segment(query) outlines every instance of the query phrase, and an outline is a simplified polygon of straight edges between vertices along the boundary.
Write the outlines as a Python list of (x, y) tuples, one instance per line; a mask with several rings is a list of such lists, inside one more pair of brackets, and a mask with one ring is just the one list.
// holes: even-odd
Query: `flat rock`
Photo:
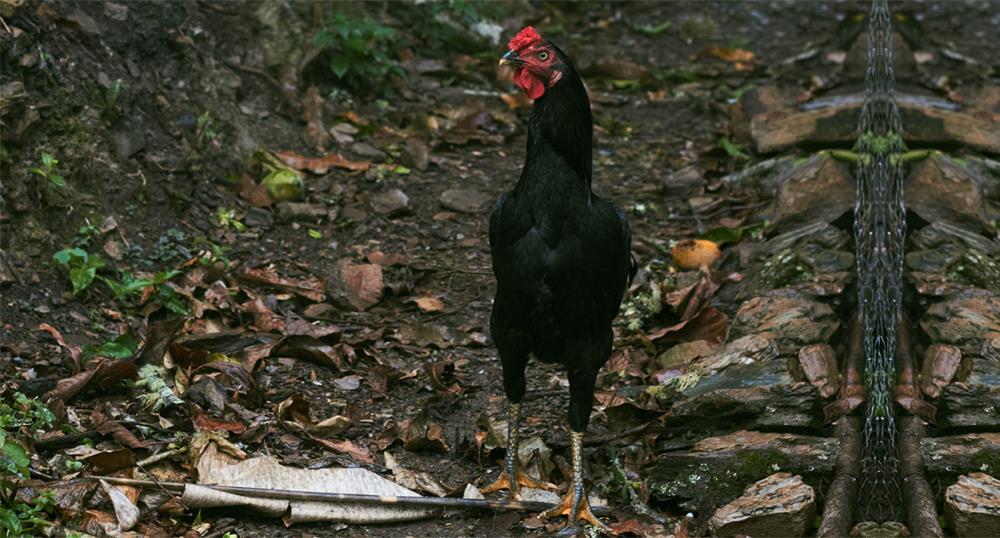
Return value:
[(732, 335), (739, 336), (757, 332), (771, 332), (777, 340), (799, 345), (804, 345), (826, 342), (839, 326), (839, 321), (831, 308), (824, 303), (794, 294), (783, 294), (776, 292), (763, 296), (755, 297), (744, 302), (736, 312), (731, 330)]
[(133, 129), (131, 130), (123, 130), (115, 131), (112, 135), (112, 139), (116, 155), (121, 159), (125, 159), (134, 155), (146, 147), (146, 140), (144, 132), (140, 129)]
[[(805, 431), (821, 431), (824, 427), (822, 401), (815, 388), (807, 383), (788, 383), (792, 381), (786, 372), (780, 371), (787, 368), (781, 360), (762, 363), (757, 370), (769, 370), (770, 377), (758, 371), (756, 375), (741, 381), (740, 376), (749, 368), (744, 366), (727, 368), (725, 377), (720, 374), (706, 378), (684, 393), (687, 397), (675, 403), (665, 421), (668, 427), (687, 427), (700, 431), (709, 428), (793, 428)], [(725, 385), (760, 383), (760, 385), (742, 388)]]
[(832, 396), (838, 391), (840, 382), (836, 354), (833, 348), (827, 343), (805, 346), (800, 349), (798, 355), (799, 364), (808, 380), (820, 393), (825, 399)]
[(450, 189), (443, 192), (439, 198), (439, 202), (445, 207), (452, 210), (467, 213), (476, 213), (481, 211), (485, 208), (487, 204), (493, 200), (492, 196), (474, 189)]
[(359, 156), (377, 162), (385, 161), (386, 156), (385, 152), (376, 148), (370, 144), (365, 142), (357, 142), (352, 145), (351, 149), (353, 153)]
[(977, 353), (997, 335), (1000, 335), (1000, 295), (980, 290), (970, 290), (950, 298), (933, 304), (921, 319), (920, 326), (933, 342), (952, 344), (960, 349), (964, 353)]
[(773, 473), (780, 471), (803, 475), (808, 482), (815, 483), (828, 479), (828, 475), (834, 471), (840, 444), (833, 438), (781, 433), (742, 430), (723, 436), (706, 438), (695, 444), (690, 450), (662, 452), (644, 476), (649, 479), (654, 496), (662, 500), (678, 499), (695, 501), (695, 506), (704, 498), (709, 497), (724, 502), (737, 498), (747, 486)]
[(804, 221), (821, 220), (829, 223), (854, 207), (856, 185), (850, 170), (846, 164), (824, 155), (815, 155), (803, 163), (792, 169), (778, 188), (774, 221), (786, 221), (795, 220)]
[(1000, 433), (982, 432), (938, 437), (928, 437), (921, 440), (920, 450), (926, 473), (934, 480), (953, 481), (958, 475), (974, 472), (983, 472), (1000, 475)]
[(920, 386), (923, 393), (929, 397), (936, 398), (944, 387), (953, 379), (962, 359), (961, 351), (957, 347), (945, 344), (931, 344), (925, 352), (921, 376)]
[(945, 493), (944, 512), (949, 525), (958, 537), (975, 537), (1000, 536), (1000, 480), (984, 473), (972, 473), (960, 477), (956, 483), (948, 487)]
[(302, 202), (284, 202), (279, 202), (275, 205), (279, 220), (286, 221), (314, 222), (326, 218), (328, 213), (326, 207), (324, 206)]
[(717, 510), (708, 523), (716, 536), (725, 537), (745, 536), (766, 537), (770, 536), (801, 537), (811, 528), (816, 514), (815, 494), (813, 488), (803, 482), (801, 477), (786, 472), (774, 474), (755, 483), (746, 489), (742, 496)]
[(906, 209), (917, 213), (928, 222), (945, 222), (955, 223), (972, 230), (980, 230), (994, 228), (988, 216), (982, 184), (986, 182), (977, 177), (974, 171), (945, 155), (934, 155), (913, 164), (904, 191)]
[(978, 429), (989, 428), (994, 429), (1000, 427), (1000, 386), (994, 385), (973, 384), (958, 382), (953, 382), (943, 389), (938, 400), (937, 425), (943, 428), (974, 428)]
[[(755, 105), (743, 107), (749, 116), (751, 136), (757, 153), (773, 153), (796, 145), (827, 146), (851, 142), (856, 139), (857, 118), (863, 102), (863, 94), (841, 95), (796, 106), (794, 102), (777, 99), (762, 99), (756, 95), (745, 95), (745, 104), (753, 100)], [(924, 96), (898, 93), (896, 97), (902, 122), (906, 127), (903, 141), (920, 145), (948, 145), (961, 144), (990, 153), (1000, 153), (1000, 130), (995, 128), (996, 115), (980, 110), (958, 110), (954, 103)], [(765, 95), (786, 95), (779, 90), (766, 90)]]
[(375, 195), (372, 201), (372, 209), (378, 214), (392, 218), (408, 214), (411, 210), (409, 203), (409, 198), (401, 189), (392, 189)]

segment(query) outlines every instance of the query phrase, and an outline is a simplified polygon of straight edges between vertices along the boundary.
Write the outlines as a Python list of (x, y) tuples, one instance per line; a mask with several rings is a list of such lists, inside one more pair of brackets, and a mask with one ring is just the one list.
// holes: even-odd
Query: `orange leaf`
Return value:
[(413, 300), (421, 311), (427, 313), (440, 311), (444, 309), (444, 303), (438, 298), (430, 296), (425, 297), (414, 298)]
[(721, 60), (736, 64), (740, 64), (751, 63), (755, 61), (755, 54), (747, 50), (735, 48), (729, 48), (712, 46), (705, 49), (704, 54)]
[(338, 154), (333, 153), (320, 157), (307, 157), (294, 152), (286, 151), (284, 152), (274, 152), (274, 156), (286, 165), (298, 170), (307, 170), (315, 174), (325, 174), (331, 168), (335, 167), (355, 171), (364, 171), (371, 167), (371, 161), (351, 161)]

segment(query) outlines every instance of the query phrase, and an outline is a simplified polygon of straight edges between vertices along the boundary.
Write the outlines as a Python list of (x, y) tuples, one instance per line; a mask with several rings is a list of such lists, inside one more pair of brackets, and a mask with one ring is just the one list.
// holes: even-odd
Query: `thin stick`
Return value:
[[(527, 501), (447, 498), (412, 496), (387, 496), (287, 490), (234, 486), (190, 484), (232, 494), (287, 500), (374, 504), (446, 508), (505, 510), (543, 511), (556, 506), (550, 503)], [(188, 484), (177, 482), (156, 482), (144, 480), (110, 477), (87, 476), (88, 479), (97, 480), (103, 479), (109, 483), (133, 486), (158, 486), (181, 493)], [(595, 506), (591, 509), (597, 514), (607, 514), (611, 511), (606, 507)]]

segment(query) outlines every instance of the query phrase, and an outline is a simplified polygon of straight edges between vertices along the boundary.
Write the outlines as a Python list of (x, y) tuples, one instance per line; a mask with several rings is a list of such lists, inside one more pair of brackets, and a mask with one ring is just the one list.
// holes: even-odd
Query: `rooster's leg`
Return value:
[(496, 481), (481, 490), (483, 494), (493, 493), (502, 489), (509, 489), (514, 500), (520, 500), (519, 486), (540, 489), (553, 490), (557, 489), (555, 485), (533, 480), (525, 473), (517, 471), (517, 456), (519, 441), (520, 403), (510, 402), (508, 426), (508, 444), (506, 454), (505, 467)]
[(540, 514), (540, 518), (544, 519), (564, 515), (568, 516), (568, 525), (574, 525), (579, 518), (596, 527), (603, 532), (610, 534), (610, 529), (595, 517), (591, 510), (584, 486), (583, 477), (582, 446), (584, 433), (572, 431), (571, 434), (573, 475), (569, 490), (558, 505)]

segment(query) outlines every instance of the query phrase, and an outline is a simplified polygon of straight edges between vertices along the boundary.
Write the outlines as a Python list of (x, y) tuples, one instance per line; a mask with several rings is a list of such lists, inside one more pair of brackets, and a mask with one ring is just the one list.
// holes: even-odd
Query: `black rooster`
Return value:
[(514, 190), (501, 196), (491, 213), (489, 231), (493, 270), (498, 282), (491, 320), (491, 332), (502, 364), (504, 387), (510, 406), (506, 467), (497, 481), (484, 489), (484, 494), (508, 488), (517, 499), (519, 486), (544, 487), (516, 470), (520, 405), (525, 393), (525, 370), (530, 354), (544, 362), (565, 364), (570, 386), (569, 423), (571, 430), (573, 475), (572, 484), (559, 506), (543, 513), (542, 518), (566, 514), (573, 525), (579, 518), (606, 529), (593, 515), (583, 489), (582, 440), (590, 418), (596, 375), (612, 353), (612, 324), (635, 268), (630, 253), (630, 231), (624, 213), (592, 192), (592, 116), (586, 89), (569, 58), (557, 47), (544, 39), (531, 27), (524, 28), (510, 43), (500, 63), (515, 66), (514, 82), (534, 101), (529, 123), (526, 162)]

